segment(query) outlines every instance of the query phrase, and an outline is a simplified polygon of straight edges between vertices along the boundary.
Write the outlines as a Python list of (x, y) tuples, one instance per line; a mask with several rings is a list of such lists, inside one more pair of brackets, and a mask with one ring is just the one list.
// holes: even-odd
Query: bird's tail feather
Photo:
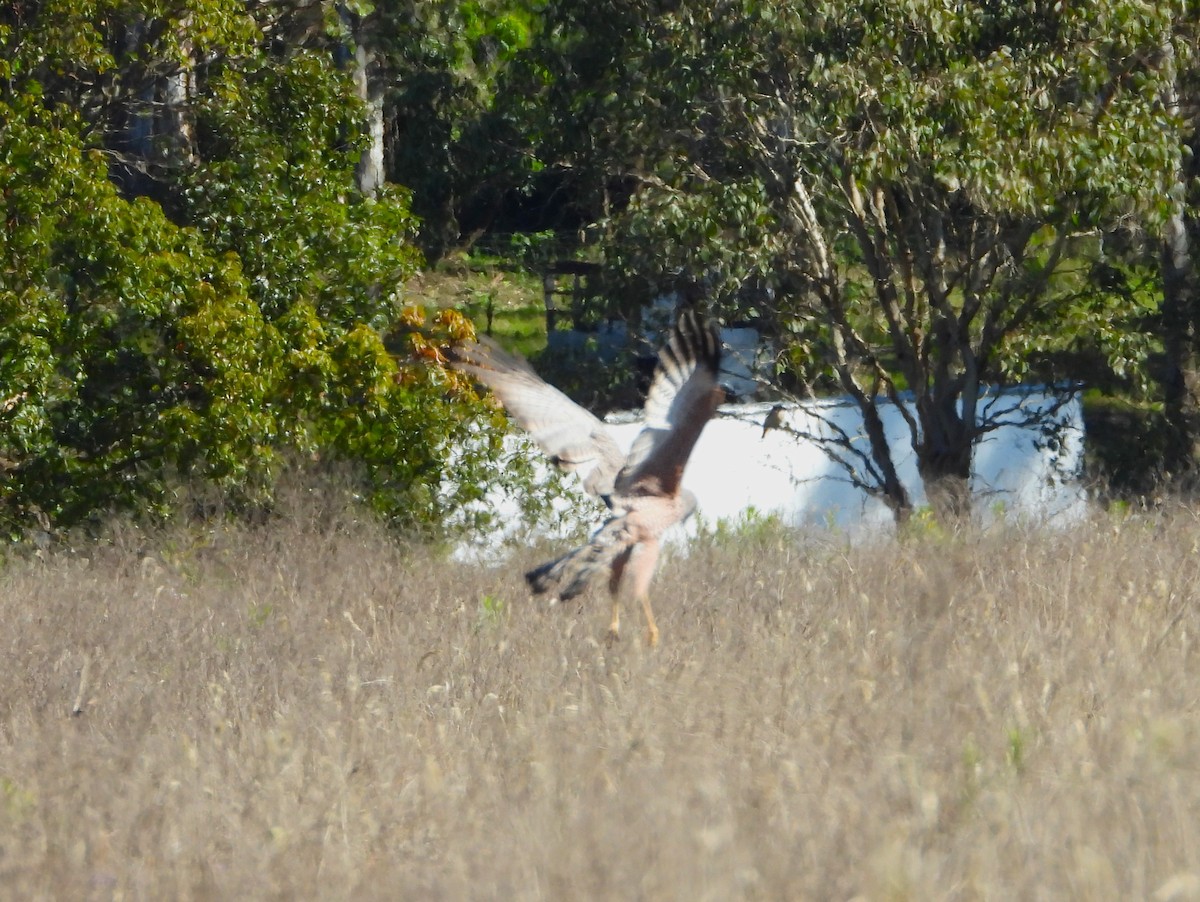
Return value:
[(554, 593), (563, 602), (581, 594), (597, 573), (607, 569), (626, 546), (620, 539), (620, 534), (624, 527), (623, 517), (611, 519), (596, 532), (589, 543), (574, 549), (561, 557), (540, 566), (526, 573), (526, 580), (534, 594)]

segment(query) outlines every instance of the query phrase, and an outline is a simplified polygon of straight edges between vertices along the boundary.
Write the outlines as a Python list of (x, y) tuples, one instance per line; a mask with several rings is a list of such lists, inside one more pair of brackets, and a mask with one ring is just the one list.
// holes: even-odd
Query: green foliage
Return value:
[(0, 385), (5, 386), (0, 451), (10, 470), (0, 490), (0, 515), (8, 532), (32, 516), (42, 522), (70, 523), (116, 505), (165, 504), (170, 473), (190, 469), (235, 491), (247, 491), (262, 472), (262, 446), (276, 427), (268, 398), (274, 387), (271, 363), (278, 337), (249, 298), (235, 259), (213, 257), (195, 232), (173, 226), (154, 203), (122, 201), (97, 157), (86, 155), (74, 130), (55, 123), (32, 103), (4, 106), (0, 145), (9, 223), (0, 250)]
[[(778, 359), (803, 384), (831, 377), (871, 416), (878, 398), (912, 392), (916, 413), (906, 424), (925, 481), (965, 479), (973, 444), (988, 427), (975, 421), (980, 385), (1049, 370), (1065, 351), (1102, 350), (1116, 370), (1128, 372), (1152, 347), (1144, 337), (1145, 313), (1158, 299), (1132, 286), (1085, 286), (1062, 265), (1106, 234), (1133, 221), (1151, 232), (1165, 220), (1181, 149), (1181, 122), (1162, 101), (1175, 75), (1164, 47), (1190, 60), (1196, 22), (1179, 6), (1112, 0), (1090, 5), (739, 2), (726, 4), (632, 2), (616, 8), (568, 1), (549, 8), (509, 94), (541, 140), (536, 154), (602, 198), (605, 261), (623, 271), (631, 294), (647, 298), (684, 280), (701, 285), (726, 314), (758, 317), (768, 331), (804, 347), (785, 347)], [(869, 439), (880, 491), (899, 514), (910, 506), (882, 432)]]
[(458, 243), (464, 219), (473, 215), (484, 222), (525, 170), (524, 139), (498, 108), (498, 81), (515, 55), (529, 44), (541, 0), (407, 0), (379, 5), (369, 22), (370, 47), (392, 76), (385, 99), (393, 114), (396, 132), (392, 146), (391, 177), (414, 190), (414, 211), (422, 221), (421, 245), (431, 259), (439, 257)]
[(486, 630), (493, 631), (498, 629), (507, 623), (511, 609), (501, 598), (490, 594), (485, 594), (480, 600), (477, 629), (481, 631)]
[[(819, 215), (830, 230), (846, 229), (843, 185), (852, 177), (865, 195), (880, 188), (899, 188), (904, 202), (949, 212), (969, 204), (973, 215), (1037, 216), (1070, 227), (1139, 210), (1162, 215), (1166, 174), (1180, 147), (1158, 99), (1162, 73), (1149, 65), (1113, 74), (1112, 60), (1128, 59), (1134, 46), (1149, 59), (1172, 27), (1171, 10), (1138, 2), (1115, 2), (1073, 10), (1035, 12), (1005, 4), (948, 8), (942, 3), (836, 5), (832, 4), (745, 3), (716, 9), (700, 4), (624, 3), (618, 10), (581, 3), (556, 4), (547, 14), (515, 99), (544, 138), (543, 155), (595, 182), (598, 190), (615, 178), (629, 178), (635, 186), (630, 204), (613, 207), (608, 258), (627, 274), (664, 280), (681, 271), (704, 275), (719, 295), (758, 277), (792, 293), (797, 247), (789, 209), (796, 177), (811, 178)], [(844, 241), (837, 248), (851, 266), (859, 251)], [(588, 128), (573, 126), (587, 112)]]
[(764, 513), (751, 506), (734, 518), (722, 518), (711, 524), (702, 520), (698, 524), (697, 533), (714, 547), (736, 547), (756, 551), (791, 545), (796, 541), (796, 531), (785, 524), (777, 513)]
[(1138, 54), (1154, 54), (1172, 33), (1177, 12), (1168, 4), (1153, 5), (1136, 0), (1108, 2), (1040, 10), (1008, 4), (982, 4), (950, 9), (938, 3), (915, 3), (902, 8), (876, 2), (845, 10), (821, 9), (812, 20), (793, 22), (814, 52), (811, 93), (821, 106), (813, 116), (828, 129), (846, 121), (850, 132), (868, 139), (852, 151), (855, 172), (864, 182), (911, 179), (913, 165), (934, 184), (963, 192), (985, 209), (1042, 215), (1060, 210), (1064, 197), (1086, 194), (1093, 210), (1126, 209), (1131, 198), (1146, 198), (1155, 185), (1152, 174), (1162, 174), (1178, 151), (1178, 141), (1162, 140), (1171, 125), (1160, 105), (1163, 70), (1136, 60)]
[[(86, 522), (117, 506), (161, 513), (179, 504), (179, 484), (198, 477), (238, 509), (266, 505), (282, 459), (354, 471), (361, 494), (391, 522), (431, 534), (484, 499), (490, 486), (532, 489), (535, 471), (501, 442), (500, 418), (442, 366), (439, 348), (471, 334), (462, 318), (408, 309), (405, 285), (421, 264), (417, 243), (439, 254), (519, 195), (555, 185), (553, 205), (604, 238), (603, 260), (624, 276), (612, 287), (636, 299), (685, 281), (705, 286), (725, 314), (762, 319), (786, 344), (778, 358), (796, 383), (853, 390), (869, 405), (877, 395), (912, 390), (924, 420), (913, 424), (914, 443), (974, 439), (952, 413), (981, 380), (1054, 376), (1064, 360), (1098, 359), (1130, 389), (1147, 396), (1162, 284), (1155, 264), (1116, 246), (1138, 230), (1152, 234), (1173, 200), (1184, 199), (1179, 115), (1162, 98), (1178, 70), (1180, 90), (1195, 90), (1195, 5), (1116, 0), (1093, 4), (691, 3), (496, 0), (248, 6), (228, 0), (165, 3), (46, 0), (0, 9), (0, 514), (4, 531)], [(367, 118), (350, 60), (361, 50), (387, 109), (390, 174), (413, 190), (387, 186), (368, 198), (355, 188)], [(636, 403), (631, 367), (586, 367), (547, 355), (541, 365), (577, 376), (572, 391), (586, 403), (619, 387)], [(509, 247), (528, 266), (555, 252), (551, 233), (531, 233)], [(490, 293), (466, 305), (487, 323), (496, 311)], [(537, 340), (514, 311), (500, 328)]]
[[(6, 225), (0, 244), (0, 529), (12, 536), (32, 525), (53, 530), (91, 521), (114, 509), (131, 508), (151, 516), (168, 515), (192, 494), (185, 485), (199, 480), (214, 489), (221, 509), (259, 510), (272, 504), (272, 486), (283, 462), (299, 458), (316, 471), (352, 471), (358, 492), (391, 524), (435, 536), (463, 505), (484, 495), (502, 451), (499, 431), (480, 436), (478, 420), (492, 415), (443, 368), (438, 348), (471, 335), (470, 325), (452, 313), (432, 319), (402, 307), (402, 284), (419, 265), (406, 191), (387, 187), (368, 200), (354, 187), (363, 112), (347, 79), (327, 57), (302, 50), (279, 59), (243, 44), (244, 56), (217, 55), (209, 64), (195, 108), (196, 143), (191, 165), (170, 175), (183, 191), (172, 223), (155, 201), (123, 197), (110, 179), (109, 157), (91, 148), (106, 137), (84, 107), (92, 87), (78, 93), (51, 79), (50, 96), (30, 81), (7, 83), (0, 94), (0, 189)], [(82, 28), (74, 39), (55, 32), (53, 20), (42, 18), (14, 44), (12, 31), (2, 31), (15, 67), (54, 74), (63, 40), (93, 41), (93, 51), (81, 46), (76, 64), (91, 69), (88, 85), (116, 65), (118, 80), (136, 74), (129, 60), (100, 53), (111, 34)], [(139, 72), (167, 66), (172, 43), (163, 39), (139, 47)], [(151, 21), (183, 40), (186, 16)], [(119, 17), (101, 23), (118, 35), (141, 21)], [(83, 6), (77, 16), (104, 19), (102, 6)], [(45, 52), (25, 39), (45, 33)], [(195, 41), (216, 40), (198, 24)], [(513, 467), (502, 478), (516, 482), (524, 471)]]
[(1006, 755), (1006, 762), (1015, 775), (1023, 775), (1027, 769), (1028, 747), (1031, 738), (1030, 730), (1014, 726), (1009, 728), (1007, 732)]
[[(466, 444), (481, 408), (468, 403), (468, 396), (455, 392), (449, 375), (434, 361), (422, 362), (418, 353), (432, 348), (431, 338), (419, 330), (405, 335), (400, 359), (389, 352), (378, 333), (362, 324), (331, 341), (312, 342), (304, 352), (297, 392), (288, 399), (301, 433), (298, 443), (330, 462), (349, 462), (358, 468), (370, 506), (390, 521), (411, 530), (435, 532), (451, 512), (478, 495), (481, 486), (488, 484), (487, 465), (498, 451), (496, 444), (460, 451)], [(448, 343), (451, 333), (436, 333), (433, 342)]]
[(280, 317), (297, 301), (314, 305), (321, 320), (347, 327), (360, 321), (384, 330), (396, 314), (394, 299), (397, 286), (415, 271), (420, 259), (412, 244), (416, 225), (408, 211), (407, 192), (387, 186), (372, 200), (355, 191), (354, 170), (362, 146), (356, 131), (360, 109), (348, 79), (325, 58), (303, 52), (283, 60), (260, 60), (238, 68), (226, 68), (212, 80), (211, 90), (197, 110), (202, 162), (187, 177), (190, 214), (216, 248), (239, 255), (255, 300), (269, 318)]
[(1157, 322), (1163, 292), (1160, 273), (1142, 261), (1127, 262), (1097, 254), (1095, 238), (1076, 243), (1070, 261), (1060, 265), (1048, 284), (1049, 296), (1031, 314), (1026, 328), (1010, 332), (998, 349), (997, 370), (1010, 382), (1061, 378), (1064, 372), (1091, 385), (1116, 384), (1131, 398), (1147, 398), (1154, 390), (1149, 364), (1162, 349), (1162, 330), (1147, 327)]
[[(61, 105), (85, 116), (90, 144), (118, 150), (113, 159), (119, 162), (134, 133), (150, 134), (164, 104), (160, 89), (163, 80), (193, 68), (195, 61), (253, 54), (255, 40), (261, 36), (245, 5), (237, 0), (189, 0), (185, 3), (165, 3), (154, 0), (43, 0), (35, 3), (9, 4), (0, 14), (0, 68), (6, 80), (5, 94), (43, 97), (48, 107)], [(156, 170), (163, 162), (161, 145), (152, 157), (136, 161), (143, 170)]]
[[(401, 324), (401, 283), (413, 274), (420, 259), (412, 244), (416, 225), (408, 210), (406, 191), (386, 186), (373, 200), (356, 193), (353, 170), (361, 147), (353, 138), (358, 107), (349, 81), (321, 56), (302, 54), (222, 72), (198, 115), (205, 161), (190, 177), (189, 199), (193, 213), (214, 243), (243, 260), (251, 295), (280, 331), (283, 347), (277, 403), (284, 440), (330, 463), (352, 462), (358, 469), (371, 505), (391, 521), (412, 528), (430, 529), (470, 491), (442, 487), (451, 447), (463, 436), (469, 411), (460, 398), (446, 393), (446, 377), (439, 367), (418, 362), (407, 343), (389, 350), (383, 336)], [(423, 314), (403, 328), (424, 329)], [(447, 343), (462, 333), (440, 335)], [(479, 461), (461, 461), (467, 471)]]
[(551, 231), (515, 233), (509, 239), (508, 255), (519, 265), (532, 271), (536, 271), (559, 256), (562, 252), (556, 232)]
[(903, 541), (916, 542), (943, 543), (950, 537), (945, 528), (938, 520), (933, 509), (929, 505), (914, 508), (909, 516), (904, 520), (898, 533), (898, 537)]

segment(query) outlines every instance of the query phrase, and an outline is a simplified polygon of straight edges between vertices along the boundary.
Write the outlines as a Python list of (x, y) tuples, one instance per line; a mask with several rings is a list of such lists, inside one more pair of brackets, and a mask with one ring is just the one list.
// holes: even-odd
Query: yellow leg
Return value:
[(609, 588), (612, 600), (612, 617), (607, 638), (610, 644), (615, 643), (619, 638), (620, 612), (620, 593), (622, 578), (631, 553), (631, 549), (627, 549), (616, 558), (612, 566), (609, 583)]
[(659, 632), (655, 620), (648, 595), (642, 593), (641, 600), (647, 623), (647, 643), (652, 648), (658, 645), (659, 637)]

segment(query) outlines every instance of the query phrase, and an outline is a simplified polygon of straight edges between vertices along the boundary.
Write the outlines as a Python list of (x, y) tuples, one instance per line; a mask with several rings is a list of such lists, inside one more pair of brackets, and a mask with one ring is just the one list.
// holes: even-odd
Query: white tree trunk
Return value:
[(382, 91), (376, 86), (372, 86), (368, 75), (370, 58), (368, 51), (360, 43), (355, 49), (354, 78), (359, 96), (367, 112), (367, 131), (368, 143), (361, 156), (357, 168), (358, 187), (363, 194), (373, 196), (384, 181), (384, 115)]

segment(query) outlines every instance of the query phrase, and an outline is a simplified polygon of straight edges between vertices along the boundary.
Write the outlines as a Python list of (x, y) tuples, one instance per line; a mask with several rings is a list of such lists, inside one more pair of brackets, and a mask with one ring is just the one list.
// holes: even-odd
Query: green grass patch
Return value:
[(490, 334), (506, 347), (528, 356), (546, 347), (546, 323), (541, 277), (535, 273), (497, 259), (461, 257), (442, 262), (435, 268), (425, 271), (409, 283), (409, 292), (429, 307), (458, 309), (470, 318), (480, 334)]

